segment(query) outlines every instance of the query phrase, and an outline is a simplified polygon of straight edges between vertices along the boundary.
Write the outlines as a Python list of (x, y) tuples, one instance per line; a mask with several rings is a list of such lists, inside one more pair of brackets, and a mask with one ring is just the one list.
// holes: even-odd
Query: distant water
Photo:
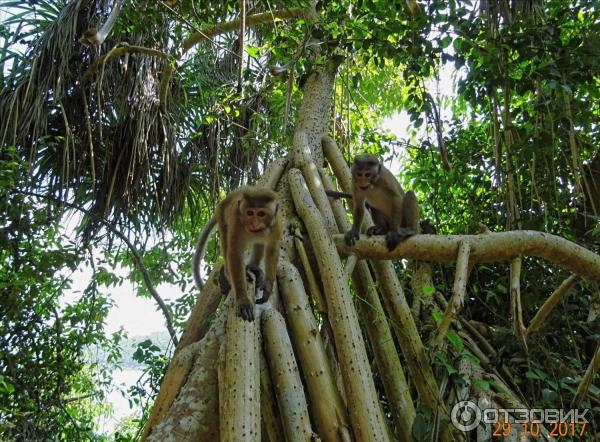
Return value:
[(113, 372), (113, 390), (106, 396), (106, 402), (112, 405), (113, 409), (112, 415), (107, 418), (101, 418), (99, 422), (99, 432), (103, 434), (112, 434), (120, 420), (136, 412), (137, 408), (130, 408), (128, 398), (123, 396), (120, 390), (126, 391), (129, 387), (135, 385), (141, 376), (143, 371), (139, 369), (124, 369), (121, 372), (117, 370)]

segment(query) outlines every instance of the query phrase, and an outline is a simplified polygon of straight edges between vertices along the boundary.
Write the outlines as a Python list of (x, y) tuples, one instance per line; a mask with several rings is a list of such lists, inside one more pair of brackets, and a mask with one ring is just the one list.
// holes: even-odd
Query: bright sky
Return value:
[[(434, 98), (441, 97), (451, 97), (453, 94), (453, 82), (452, 78), (456, 72), (453, 65), (449, 64), (445, 64), (440, 70), (440, 75), (439, 80), (433, 79), (426, 81), (426, 86), (429, 92)], [(382, 127), (388, 130), (395, 135), (397, 139), (409, 139), (410, 118), (405, 110), (391, 117), (383, 120)], [(403, 152), (399, 152), (399, 155), (395, 156), (391, 163), (386, 166), (392, 170), (396, 174), (400, 172), (404, 161)], [(447, 106), (440, 109), (442, 120), (449, 119), (451, 115), (451, 109)], [(425, 126), (421, 126), (420, 136), (424, 135)]]
[[(146, 335), (155, 332), (166, 331), (163, 314), (157, 310), (155, 301), (151, 298), (140, 298), (136, 296), (136, 288), (126, 279), (122, 285), (108, 289), (104, 287), (100, 288), (101, 291), (108, 291), (115, 305), (109, 312), (106, 318), (106, 325), (105, 330), (107, 334), (113, 333), (121, 328), (125, 329), (130, 337)], [(72, 274), (73, 286), (72, 291), (64, 297), (67, 302), (77, 299), (88, 284), (92, 274), (91, 268), (87, 266)], [(156, 287), (158, 292), (165, 301), (175, 299), (183, 295), (177, 287), (162, 285)], [(126, 272), (121, 268), (114, 271), (119, 275), (126, 276)]]
[[(101, 292), (108, 292), (115, 305), (110, 309), (105, 321), (106, 325), (105, 330), (108, 335), (122, 328), (126, 330), (129, 337), (146, 335), (155, 332), (166, 331), (164, 317), (161, 312), (157, 310), (157, 305), (153, 298), (141, 298), (136, 296), (136, 287), (125, 279), (122, 285), (108, 288), (100, 287)], [(89, 283), (92, 275), (92, 270), (86, 263), (70, 276), (73, 282), (72, 289), (63, 295), (63, 302), (67, 303), (76, 301)], [(183, 295), (177, 286), (159, 285), (156, 289), (164, 301), (176, 299)], [(67, 232), (73, 232), (81, 219), (81, 214), (73, 213), (64, 218), (62, 224)], [(120, 276), (126, 277), (127, 273), (125, 269), (119, 268), (113, 271)]]

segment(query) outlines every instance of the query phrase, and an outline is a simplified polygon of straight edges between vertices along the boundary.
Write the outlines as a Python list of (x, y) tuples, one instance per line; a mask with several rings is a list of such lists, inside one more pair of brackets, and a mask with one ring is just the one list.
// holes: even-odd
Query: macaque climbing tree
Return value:
[[(539, 328), (560, 298), (582, 278), (592, 281), (600, 279), (600, 256), (568, 241), (542, 232), (518, 231), (457, 236), (418, 235), (403, 242), (392, 252), (387, 251), (382, 237), (363, 238), (351, 249), (344, 244), (342, 233), (350, 227), (342, 201), (329, 201), (324, 191), (336, 187), (350, 192), (351, 174), (336, 144), (328, 135), (334, 80), (340, 60), (333, 60), (313, 71), (303, 87), (303, 100), (296, 119), (294, 140), (287, 157), (270, 163), (258, 184), (277, 189), (286, 226), (278, 270), (277, 293), (273, 295), (273, 306), (252, 323), (236, 317), (229, 298), (222, 302), (215, 280), (219, 269), (215, 269), (200, 295), (166, 373), (143, 434), (143, 441), (267, 440), (272, 441), (372, 441), (411, 440), (417, 405), (432, 411), (433, 438), (447, 441), (461, 440), (463, 436), (448, 423), (451, 407), (460, 400), (470, 399), (482, 405), (525, 407), (507, 371), (490, 363), (495, 352), (491, 343), (459, 315), (470, 270), (479, 262), (505, 261), (510, 275), (511, 308), (515, 336), (524, 341)], [(424, 283), (434, 284), (426, 261), (456, 261), (456, 273), (450, 300), (440, 296), (429, 301), (443, 314), (429, 342), (422, 341), (414, 318), (391, 260), (404, 258), (415, 260), (414, 296), (422, 295)], [(522, 322), (520, 303), (520, 269), (522, 256), (536, 256), (574, 272), (551, 296), (528, 326)], [(465, 357), (458, 366), (466, 382), (454, 389), (447, 388), (447, 379), (432, 366), (434, 351), (447, 351), (446, 343), (449, 330), (459, 333), (469, 350), (479, 358), (480, 365)], [(600, 364), (599, 351), (581, 382), (576, 399), (581, 400)], [(493, 387), (487, 390), (476, 387), (476, 379), (493, 380)], [(325, 158), (330, 168), (324, 169)]]

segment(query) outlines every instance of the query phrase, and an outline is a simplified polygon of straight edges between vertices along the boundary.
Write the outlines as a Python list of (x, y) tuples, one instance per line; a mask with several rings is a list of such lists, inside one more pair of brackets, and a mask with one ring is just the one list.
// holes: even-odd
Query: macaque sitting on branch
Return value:
[[(218, 276), (222, 292), (229, 289), (231, 284), (236, 301), (236, 314), (249, 322), (254, 319), (254, 306), (247, 294), (246, 269), (255, 276), (256, 289), (263, 290), (263, 296), (255, 302), (259, 304), (267, 301), (273, 290), (279, 254), (279, 247), (282, 231), (282, 223), (278, 212), (277, 193), (271, 190), (248, 186), (229, 193), (216, 207), (214, 215), (203, 229), (197, 244), (192, 266), (196, 284), (200, 290), (203, 284), (200, 275), (200, 263), (209, 237), (214, 227), (218, 224), (220, 246), (224, 262), (224, 271)], [(244, 250), (246, 246), (252, 246), (252, 252), (248, 266), (244, 266)], [(259, 266), (264, 256), (265, 276)]]
[[(375, 225), (367, 229), (367, 235), (385, 235), (387, 248), (391, 251), (396, 248), (400, 241), (419, 232), (419, 209), (415, 193), (412, 191), (404, 192), (401, 186), (392, 173), (375, 157), (369, 154), (356, 156), (351, 170), (352, 176), (353, 226), (345, 235), (346, 245), (353, 246), (359, 237), (360, 229), (364, 219), (365, 206), (369, 207)], [(337, 197), (345, 195), (337, 192), (326, 192), (331, 196)]]

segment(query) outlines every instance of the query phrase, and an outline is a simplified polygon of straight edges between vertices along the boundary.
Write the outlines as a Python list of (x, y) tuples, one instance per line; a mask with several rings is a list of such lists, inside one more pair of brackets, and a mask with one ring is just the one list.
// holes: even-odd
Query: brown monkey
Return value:
[[(263, 289), (263, 296), (255, 302), (259, 304), (266, 302), (273, 290), (279, 254), (279, 244), (282, 232), (282, 224), (278, 212), (277, 193), (271, 190), (248, 186), (229, 193), (216, 207), (214, 215), (202, 231), (197, 244), (192, 266), (196, 284), (200, 290), (203, 284), (199, 273), (201, 259), (208, 239), (214, 227), (218, 224), (221, 252), (224, 259), (224, 273), (219, 276), (222, 291), (228, 289), (230, 280), (236, 301), (237, 315), (248, 321), (254, 320), (254, 307), (247, 295), (246, 275), (243, 252), (247, 245), (253, 246), (250, 261), (246, 268), (256, 276), (256, 289)], [(265, 276), (259, 267), (264, 255), (265, 257)]]
[(364, 219), (365, 203), (370, 208), (374, 225), (367, 230), (367, 236), (386, 234), (386, 242), (388, 250), (393, 250), (402, 239), (415, 234), (419, 232), (419, 210), (415, 193), (411, 191), (405, 193), (399, 183), (390, 171), (382, 165), (377, 158), (369, 154), (356, 156), (352, 167), (353, 201), (353, 226), (345, 235), (345, 241), (350, 246), (354, 245), (359, 236), (360, 228)]
[[(437, 229), (432, 223), (429, 219), (424, 219), (419, 221), (419, 233), (424, 234), (430, 234), (437, 235)], [(326, 190), (325, 193), (330, 197), (334, 199), (344, 198), (348, 199), (352, 199), (352, 194), (350, 193), (331, 190)], [(371, 211), (371, 207), (365, 202), (366, 207)]]

